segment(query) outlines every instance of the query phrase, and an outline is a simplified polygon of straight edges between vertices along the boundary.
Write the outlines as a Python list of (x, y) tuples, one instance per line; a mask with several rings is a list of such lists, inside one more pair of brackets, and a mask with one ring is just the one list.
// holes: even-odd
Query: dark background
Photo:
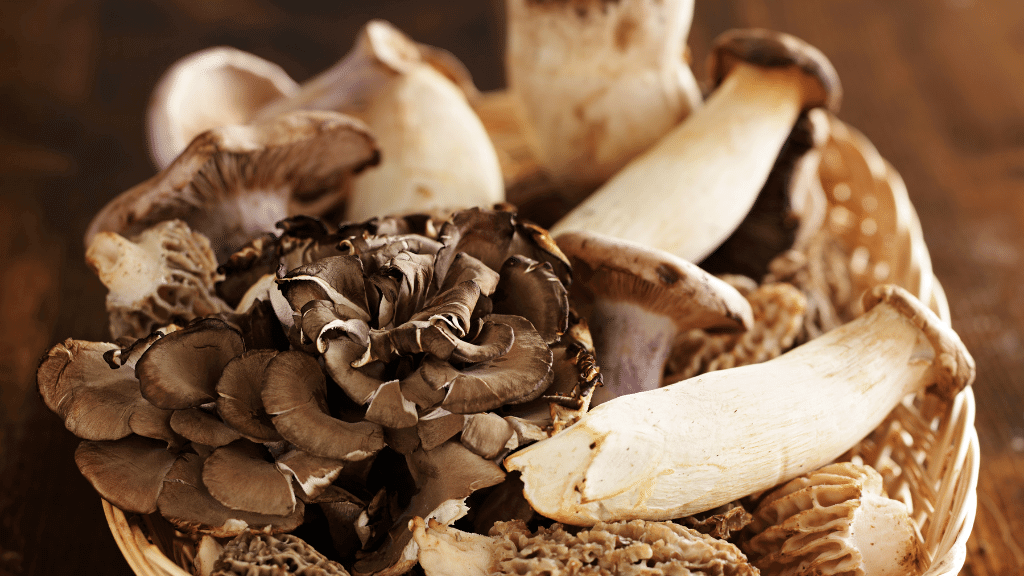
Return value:
[[(386, 18), (416, 40), (451, 50), (468, 66), (481, 90), (501, 88), (503, 9), (498, 0), (391, 0), (374, 2), (294, 0), (3, 0), (0, 4), (0, 542), (0, 574), (130, 574), (103, 520), (99, 499), (74, 468), (72, 453), (77, 442), (42, 405), (33, 387), (36, 361), (49, 346), (65, 338), (107, 340), (102, 287), (84, 265), (81, 239), (86, 223), (102, 203), (154, 173), (145, 151), (143, 116), (149, 92), (160, 74), (176, 59), (209, 45), (230, 44), (281, 64), (299, 82), (328, 66), (348, 51), (359, 28), (370, 17)], [(978, 361), (977, 426), (983, 451), (978, 514), (963, 575), (1024, 574), (1024, 352), (1024, 269), (1024, 16), (1024, 5), (1017, 0), (865, 0), (861, 1), (779, 0), (771, 2), (699, 0), (690, 42), (699, 79), (710, 39), (730, 27), (760, 26), (792, 33), (819, 47), (835, 63), (847, 93), (840, 117), (865, 133), (902, 174), (918, 211), (937, 274), (950, 299), (954, 325)]]

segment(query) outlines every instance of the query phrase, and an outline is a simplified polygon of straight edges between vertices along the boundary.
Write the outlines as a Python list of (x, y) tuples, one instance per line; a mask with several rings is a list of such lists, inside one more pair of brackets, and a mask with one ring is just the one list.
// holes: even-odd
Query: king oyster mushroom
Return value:
[(869, 466), (846, 462), (829, 465), (795, 479), (772, 491), (759, 502), (750, 529), (753, 535), (741, 545), (764, 576), (795, 576), (802, 574), (865, 576), (916, 576), (922, 572), (926, 556), (917, 527), (906, 504), (885, 496), (881, 474)]
[[(372, 20), (365, 25), (352, 51), (333, 66), (301, 85), (281, 78), (278, 67), (251, 54), (221, 47), (187, 57), (165, 74), (154, 94), (149, 115), (149, 129), (155, 161), (176, 155), (182, 144), (206, 129), (268, 120), (296, 110), (329, 110), (357, 116), (367, 124), (382, 152), (382, 163), (356, 178), (347, 197), (346, 219), (361, 220), (396, 211), (452, 209), (503, 202), (504, 188), (498, 158), (482, 124), (468, 103), (466, 91), (475, 92), (464, 68), (452, 55), (442, 50), (415, 43), (386, 21)], [(183, 111), (178, 102), (204, 102), (207, 91), (215, 94), (211, 105), (194, 105)]]
[[(556, 237), (569, 231), (594, 231), (658, 248), (689, 261), (700, 262), (732, 234), (750, 210), (802, 111), (817, 107), (837, 108), (842, 97), (838, 77), (830, 62), (817, 49), (791, 36), (762, 30), (738, 30), (725, 33), (716, 40), (710, 64), (714, 81), (719, 84), (703, 107), (674, 128), (646, 152), (637, 157), (553, 226), (550, 233)], [(681, 224), (679, 214), (696, 215)]]
[(507, 4), (507, 49), (505, 58), (510, 92), (517, 99), (539, 162), (559, 185), (559, 191), (571, 197), (572, 205), (663, 136), (701, 104), (701, 94), (694, 77), (683, 56), (693, 14), (693, 0), (628, 0), (619, 2), (510, 0)]
[(208, 238), (217, 257), (223, 259), (260, 234), (274, 230), (275, 223), (294, 213), (308, 211), (314, 215), (327, 209), (317, 203), (336, 204), (354, 175), (380, 160), (377, 148), (365, 125), (359, 121), (337, 113), (302, 111), (278, 116), (264, 122), (215, 128), (198, 135), (173, 162), (156, 175), (123, 193), (104, 206), (93, 218), (86, 232), (85, 243), (88, 248), (100, 232), (114, 232), (131, 238), (161, 221), (179, 219)]
[(707, 510), (775, 485), (832, 461), (871, 431), (906, 395), (927, 389), (947, 400), (974, 380), (974, 362), (953, 330), (905, 290), (894, 286), (879, 286), (866, 294), (864, 316), (762, 364), (717, 371), (651, 391), (616, 398), (592, 410), (570, 428), (506, 457), (506, 469), (521, 472), (527, 498), (537, 511), (557, 521), (585, 525), (624, 518), (671, 519)]

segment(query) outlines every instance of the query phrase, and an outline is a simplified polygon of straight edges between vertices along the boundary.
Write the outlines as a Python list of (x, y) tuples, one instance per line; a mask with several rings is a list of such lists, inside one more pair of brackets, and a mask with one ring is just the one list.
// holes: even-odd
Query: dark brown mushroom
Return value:
[[(332, 486), (332, 482), (337, 479), (345, 466), (345, 461), (314, 456), (299, 449), (293, 448), (277, 457), (275, 462), (279, 469), (291, 476), (299, 490), (296, 494), (306, 502), (319, 501)], [(340, 488), (334, 486), (332, 501), (336, 500), (339, 490), (343, 495), (348, 493)]]
[(285, 516), (295, 511), (296, 501), (290, 479), (270, 458), (266, 449), (255, 443), (242, 439), (217, 448), (205, 461), (202, 468), (202, 480), (208, 491), (217, 501), (231, 509), (276, 516)]
[(488, 460), (493, 460), (506, 450), (508, 441), (515, 435), (515, 431), (509, 422), (495, 413), (486, 413), (467, 415), (462, 431), (461, 442), (474, 453)]
[(241, 334), (222, 320), (209, 318), (199, 320), (156, 341), (142, 356), (136, 365), (135, 370), (144, 397), (155, 406), (166, 409), (184, 409), (215, 401), (217, 397), (216, 386), (226, 365), (234, 358), (244, 352), (244, 344)]
[(448, 442), (431, 451), (418, 450), (407, 458), (410, 471), (416, 483), (417, 491), (408, 505), (394, 523), (384, 544), (373, 553), (354, 564), (354, 572), (363, 574), (394, 575), (403, 574), (417, 562), (418, 547), (412, 539), (409, 523), (415, 517), (434, 518), (443, 524), (449, 524), (465, 513), (464, 500), (474, 491), (498, 484), (504, 479), (505, 475), (497, 465), (474, 454), (457, 442)]
[(124, 511), (147, 514), (157, 511), (157, 501), (163, 486), (164, 478), (171, 468), (177, 457), (175, 453), (168, 450), (162, 442), (132, 435), (119, 440), (109, 441), (82, 441), (75, 452), (75, 460), (79, 470), (103, 498)]
[(234, 358), (226, 365), (216, 385), (217, 401), (217, 411), (221, 419), (241, 434), (256, 442), (275, 442), (283, 439), (274, 427), (270, 416), (264, 408), (262, 398), (262, 385), (267, 366), (278, 351), (265, 350), (249, 350)]
[(198, 407), (194, 407), (174, 411), (170, 419), (170, 424), (173, 430), (190, 441), (215, 448), (229, 444), (239, 439), (241, 435), (214, 413), (210, 412)]
[(142, 396), (135, 374), (136, 360), (158, 337), (140, 341), (127, 352), (115, 344), (92, 342), (68, 339), (50, 349), (37, 370), (37, 387), (47, 407), (63, 419), (67, 429), (80, 438), (88, 440), (115, 440), (126, 437), (133, 432), (174, 444), (180, 440), (170, 427), (171, 411), (155, 407)]
[(326, 379), (315, 357), (298, 351), (288, 351), (280, 353), (271, 360), (266, 369), (262, 394), (263, 403), (267, 411), (273, 418), (274, 426), (285, 439), (312, 455), (342, 460), (359, 460), (369, 457), (384, 446), (383, 433), (379, 425), (367, 421), (352, 423), (336, 419), (329, 412), (326, 400)]
[(500, 280), (492, 298), (494, 313), (522, 316), (531, 322), (549, 345), (557, 341), (568, 327), (569, 305), (568, 292), (565, 285), (559, 280), (549, 262), (538, 262), (524, 256), (512, 256), (505, 261), (500, 270)]
[(275, 533), (290, 532), (303, 523), (304, 504), (298, 500), (294, 509), (290, 514), (279, 516), (262, 514), (229, 509), (211, 496), (202, 481), (204, 458), (196, 454), (183, 453), (174, 463), (164, 479), (162, 490), (157, 501), (159, 512), (179, 530), (189, 535), (208, 534), (217, 537), (234, 537), (249, 527)]

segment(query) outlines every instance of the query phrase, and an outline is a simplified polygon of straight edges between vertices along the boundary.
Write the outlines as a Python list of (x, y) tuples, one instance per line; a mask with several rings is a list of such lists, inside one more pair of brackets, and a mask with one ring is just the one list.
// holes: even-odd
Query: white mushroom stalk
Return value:
[[(231, 62), (224, 58), (220, 69), (208, 63), (214, 56), (190, 57), (173, 67), (155, 92), (150, 113), (151, 140), (163, 139), (163, 147), (156, 156), (159, 162), (172, 158), (200, 131), (226, 124), (265, 121), (296, 110), (328, 110), (353, 115), (366, 122), (381, 149), (382, 164), (358, 177), (350, 187), (346, 219), (357, 221), (389, 213), (425, 211), (490, 205), (504, 201), (504, 184), (496, 152), (479, 118), (470, 106), (463, 88), (465, 74), (454, 57), (436, 48), (417, 44), (389, 23), (373, 19), (363, 29), (352, 51), (335, 65), (301, 85), (292, 86), (277, 79), (276, 66), (250, 54), (243, 58), (233, 52)], [(279, 97), (268, 101), (263, 91), (253, 95), (248, 83), (275, 86)], [(210, 92), (214, 103), (182, 111), (176, 103), (187, 96), (194, 102), (205, 102)], [(244, 60), (252, 72), (251, 77), (235, 72), (235, 60)]]
[(865, 296), (865, 315), (769, 362), (710, 373), (657, 390), (621, 397), (597, 407), (564, 432), (511, 455), (504, 461), (508, 471), (521, 471), (527, 499), (538, 512), (560, 522), (582, 525), (629, 518), (664, 520), (701, 512), (773, 486), (831, 462), (879, 424), (904, 396), (930, 387), (942, 398), (951, 398), (974, 379), (974, 363), (957, 335), (926, 307), (901, 288), (880, 285)]
[(695, 263), (703, 260), (739, 226), (762, 189), (782, 147), (802, 111), (819, 106), (837, 109), (841, 93), (838, 77), (828, 60), (816, 49), (791, 36), (758, 30), (729, 32), (717, 41), (712, 61), (714, 79), (722, 82), (701, 108), (619, 172), (551, 228), (553, 237), (568, 231), (593, 230), (660, 249)]
[(693, 0), (552, 1), (511, 0), (506, 3), (508, 28), (506, 64), (510, 92), (519, 100), (526, 124), (531, 130), (539, 162), (575, 201), (602, 183), (634, 157), (644, 151), (701, 104), (701, 94), (696, 81), (683, 56), (693, 16)]

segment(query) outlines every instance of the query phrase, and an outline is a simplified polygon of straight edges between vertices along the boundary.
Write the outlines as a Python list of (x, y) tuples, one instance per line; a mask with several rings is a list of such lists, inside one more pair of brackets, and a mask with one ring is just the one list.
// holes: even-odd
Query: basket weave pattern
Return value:
[[(966, 544), (975, 517), (980, 448), (974, 426), (975, 404), (970, 386), (947, 403), (925, 392), (904, 400), (870, 435), (841, 458), (870, 464), (882, 474), (888, 495), (909, 505), (930, 559), (925, 576), (952, 576), (958, 573), (966, 559)], [(824, 227), (850, 257), (846, 271), (850, 280), (848, 309), (840, 310), (840, 316), (856, 315), (862, 291), (884, 282), (904, 287), (928, 304), (944, 321), (949, 322), (948, 303), (933, 273), (918, 219), (899, 175), (863, 135), (835, 118), (831, 118), (831, 137), (824, 150), (818, 177), (829, 201)], [(186, 576), (191, 573), (196, 543), (178, 533), (158, 515), (127, 515), (103, 500), (103, 506), (110, 528), (129, 565), (140, 576)]]

